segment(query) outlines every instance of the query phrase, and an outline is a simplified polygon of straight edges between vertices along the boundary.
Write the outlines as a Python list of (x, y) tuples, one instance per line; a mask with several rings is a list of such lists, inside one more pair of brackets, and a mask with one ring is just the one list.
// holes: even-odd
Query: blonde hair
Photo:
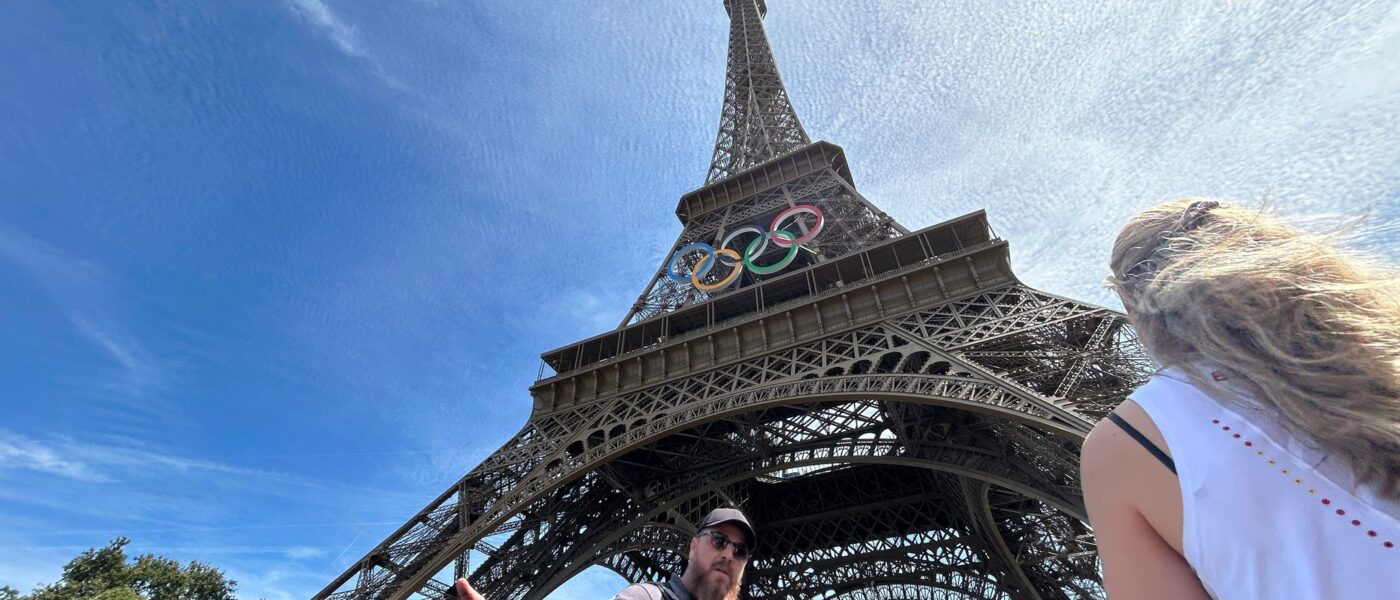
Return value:
[[(1400, 499), (1400, 281), (1393, 267), (1339, 247), (1327, 236), (1306, 233), (1260, 210), (1238, 207), (1207, 199), (1187, 198), (1149, 208), (1131, 218), (1118, 235), (1112, 253), (1110, 286), (1117, 288), (1142, 343), (1160, 365), (1179, 367), (1204, 389), (1220, 393), (1221, 400), (1262, 408), (1295, 434), (1303, 434), (1324, 451), (1349, 463), (1358, 483), (1372, 485), (1383, 498)], [(1205, 374), (1213, 370), (1223, 371), (1234, 390), (1222, 387)]]

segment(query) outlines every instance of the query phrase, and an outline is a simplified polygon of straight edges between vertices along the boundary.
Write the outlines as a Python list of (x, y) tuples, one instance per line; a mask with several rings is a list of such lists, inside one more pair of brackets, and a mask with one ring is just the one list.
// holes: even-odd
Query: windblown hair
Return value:
[[(1112, 252), (1110, 285), (1118, 289), (1141, 341), (1159, 365), (1180, 367), (1203, 389), (1213, 391), (1221, 400), (1267, 411), (1288, 430), (1349, 464), (1358, 483), (1372, 485), (1380, 496), (1400, 501), (1400, 280), (1394, 267), (1339, 247), (1327, 236), (1306, 233), (1260, 210), (1233, 206), (1209, 199), (1189, 198), (1154, 206), (1134, 216), (1119, 233)], [(1225, 388), (1206, 375), (1214, 369), (1224, 372), (1235, 389)]]

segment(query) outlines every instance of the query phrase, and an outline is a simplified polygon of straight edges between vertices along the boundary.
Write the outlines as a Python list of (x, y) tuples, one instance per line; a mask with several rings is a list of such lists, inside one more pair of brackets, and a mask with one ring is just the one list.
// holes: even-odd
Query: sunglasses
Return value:
[(747, 544), (731, 540), (723, 534), (715, 531), (702, 531), (695, 537), (708, 537), (714, 549), (722, 551), (730, 545), (734, 546), (733, 554), (736, 559), (741, 560), (746, 560), (749, 556), (750, 550)]

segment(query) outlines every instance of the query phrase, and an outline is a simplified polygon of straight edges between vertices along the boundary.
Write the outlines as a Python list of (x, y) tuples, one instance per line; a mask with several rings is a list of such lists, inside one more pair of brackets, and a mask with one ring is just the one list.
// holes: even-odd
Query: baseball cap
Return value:
[(745, 516), (741, 511), (731, 508), (717, 508), (709, 513), (697, 526), (702, 530), (723, 523), (732, 523), (742, 530), (747, 538), (746, 542), (751, 550), (756, 546), (757, 538), (754, 530)]

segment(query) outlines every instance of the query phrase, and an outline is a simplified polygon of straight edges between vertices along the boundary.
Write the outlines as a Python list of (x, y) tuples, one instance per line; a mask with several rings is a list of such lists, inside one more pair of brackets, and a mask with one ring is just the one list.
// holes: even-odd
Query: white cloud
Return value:
[(100, 325), (84, 317), (74, 315), (70, 319), (77, 331), (112, 358), (123, 369), (124, 379), (117, 387), (129, 396), (141, 396), (160, 383), (163, 377), (161, 367), (157, 359), (145, 350), (141, 344), (133, 338), (119, 335)]
[(348, 56), (362, 60), (368, 71), (382, 84), (400, 93), (413, 95), (414, 91), (395, 75), (390, 73), (380, 61), (366, 51), (360, 39), (359, 30), (335, 14), (323, 0), (291, 0), (292, 9), (320, 34), (332, 42), (338, 50)]
[(280, 480), (286, 483), (299, 483), (296, 478), (278, 473), (183, 457), (149, 450), (136, 445), (92, 443), (63, 436), (53, 436), (46, 440), (37, 440), (0, 428), (0, 473), (12, 470), (30, 470), (83, 481), (121, 481), (125, 476), (147, 478), (154, 477), (167, 480), (173, 476), (195, 477), (202, 476), (257, 478), (264, 480)]
[(291, 570), (297, 568), (293, 565), (291, 569), (278, 568), (253, 570), (229, 569), (227, 573), (238, 582), (237, 596), (248, 598), (258, 598), (266, 600), (291, 600), (309, 595), (309, 591), (297, 593), (289, 591), (289, 587), (295, 588), (298, 574), (304, 576), (304, 573), (296, 573)]
[(366, 53), (360, 46), (356, 29), (348, 25), (338, 18), (322, 0), (291, 0), (294, 10), (316, 27), (336, 45), (342, 52), (355, 57), (365, 57)]
[(127, 288), (123, 281), (100, 262), (83, 257), (0, 222), (0, 264), (9, 263), (19, 268), (36, 282), (55, 311), (66, 313), (71, 324), (84, 341), (96, 347), (120, 369), (115, 375), (105, 370), (74, 364), (60, 370), (63, 378), (77, 382), (80, 387), (101, 392), (93, 397), (115, 397), (121, 401), (131, 397), (143, 397), (143, 404), (123, 403), (122, 410), (151, 416), (158, 412), (170, 413), (169, 407), (151, 397), (167, 379), (165, 363), (133, 336), (127, 334), (120, 325), (129, 305)]
[(298, 560), (319, 557), (325, 554), (323, 550), (318, 548), (305, 546), (294, 546), (287, 549), (284, 553), (287, 558)]
[[(816, 3), (803, 15), (780, 11), (770, 14), (775, 51), (808, 132), (846, 146), (863, 194), (914, 229), (983, 207), (998, 233), (1009, 240), (1017, 273), (1032, 285), (1088, 301), (1115, 303), (1098, 285), (1115, 231), (1132, 213), (1156, 202), (1190, 194), (1214, 195), (1249, 203), (1270, 197), (1280, 212), (1341, 215), (1371, 212), (1386, 220), (1400, 216), (1394, 199), (1400, 96), (1393, 73), (1399, 64), (1400, 9), (1383, 3), (1284, 2), (1227, 6), (1197, 2), (1155, 5), (1056, 4), (989, 11), (967, 5), (935, 9), (913, 0), (885, 0), (867, 12), (840, 11), (840, 3)], [(826, 31), (850, 32), (830, 40)]]
[(74, 479), (89, 480), (102, 479), (82, 461), (63, 456), (59, 450), (48, 445), (15, 433), (0, 430), (0, 473), (10, 470), (31, 470)]

